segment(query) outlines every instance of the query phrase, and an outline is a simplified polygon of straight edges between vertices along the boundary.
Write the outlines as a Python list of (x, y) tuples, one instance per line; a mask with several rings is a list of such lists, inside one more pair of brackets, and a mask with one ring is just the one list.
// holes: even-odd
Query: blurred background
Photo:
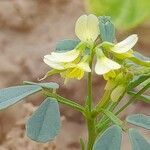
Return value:
[[(135, 48), (144, 54), (150, 56), (149, 48), (150, 44), (149, 40), (150, 38), (150, 0), (126, 0), (122, 1), (118, 0), (0, 0), (0, 88), (21, 84), (23, 80), (37, 81), (37, 79), (41, 77), (49, 70), (48, 66), (44, 64), (42, 59), (44, 55), (50, 53), (55, 47), (56, 41), (67, 38), (75, 38), (74, 29), (75, 22), (80, 15), (87, 13), (92, 13), (98, 16), (102, 15), (111, 16), (117, 28), (117, 37), (118, 41), (123, 40), (128, 35), (135, 33), (139, 35), (139, 40)], [(81, 135), (84, 137), (86, 136), (86, 130), (84, 127), (84, 121), (80, 114), (60, 105), (62, 118), (62, 129), (60, 134), (53, 143), (38, 144), (28, 139), (25, 134), (25, 123), (27, 119), (42, 101), (43, 97), (39, 95), (37, 95), (27, 98), (25, 102), (18, 104), (4, 111), (0, 111), (0, 150), (79, 150), (79, 139)], [(71, 98), (82, 104), (86, 93), (86, 83), (85, 79), (79, 81), (73, 80), (64, 86), (63, 81), (59, 76), (47, 78), (47, 81), (54, 81), (60, 84), (60, 88), (59, 93), (67, 98)], [(150, 113), (148, 105), (138, 102), (126, 110), (126, 112), (120, 116), (123, 118), (130, 113), (142, 112), (146, 114)], [(104, 80), (100, 77), (95, 75), (93, 80), (94, 94), (95, 92), (94, 98), (97, 99), (103, 92)], [(122, 149), (124, 150), (129, 149), (127, 146), (128, 140), (125, 134)], [(150, 137), (143, 129), (143, 134)]]

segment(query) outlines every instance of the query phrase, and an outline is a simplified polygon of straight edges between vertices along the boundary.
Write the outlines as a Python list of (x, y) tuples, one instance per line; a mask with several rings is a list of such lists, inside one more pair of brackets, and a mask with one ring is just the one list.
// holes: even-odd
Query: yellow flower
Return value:
[(99, 23), (98, 19), (95, 15), (91, 14), (90, 15), (86, 16), (88, 15), (83, 15), (79, 17), (79, 18), (76, 22), (75, 28), (75, 32), (78, 37), (81, 41), (89, 43), (93, 43), (97, 38), (99, 34), (99, 29), (98, 25)]

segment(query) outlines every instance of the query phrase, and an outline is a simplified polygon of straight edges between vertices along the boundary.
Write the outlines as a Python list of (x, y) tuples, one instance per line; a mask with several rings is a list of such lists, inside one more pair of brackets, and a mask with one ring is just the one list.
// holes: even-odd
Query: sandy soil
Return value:
[[(57, 41), (66, 38), (74, 38), (74, 24), (76, 20), (81, 14), (85, 13), (83, 2), (80, 0), (37, 0), (33, 1), (27, 0), (1, 0), (0, 3), (0, 71), (0, 88), (20, 84), (24, 80), (28, 80), (37, 81), (37, 77), (42, 77), (49, 69), (42, 61), (43, 56), (53, 50)], [(0, 150), (45, 150), (49, 149), (66, 150), (79, 150), (79, 138), (81, 135), (85, 136), (86, 134), (84, 126), (84, 121), (80, 114), (68, 109), (68, 108), (61, 106), (61, 113), (63, 117), (61, 134), (56, 139), (54, 143), (38, 144), (28, 139), (25, 134), (25, 129), (24, 125), (26, 120), (39, 104), (43, 98), (38, 95), (36, 95), (26, 99), (31, 101), (18, 104), (0, 113)], [(57, 81), (61, 86), (59, 93), (64, 96), (75, 100), (82, 103), (86, 92), (86, 83), (84, 79), (81, 81), (72, 81), (67, 85), (63, 87), (63, 81), (58, 77), (51, 77), (46, 81)], [(148, 38), (150, 33), (149, 28), (149, 24), (145, 24), (145, 25), (131, 31), (127, 34), (134, 33), (138, 33), (140, 36), (140, 40), (137, 46), (139, 50), (142, 49), (148, 55), (148, 47), (150, 46)], [(101, 78), (95, 75), (93, 83), (95, 94), (94, 98), (97, 99), (101, 94), (103, 90), (102, 88), (103, 82)], [(143, 112), (148, 113), (148, 106), (140, 103), (127, 110), (127, 114), (139, 111)], [(121, 33), (119, 37), (123, 37), (126, 35)], [(126, 137), (124, 141), (128, 141)], [(126, 146), (126, 142), (122, 145)], [(80, 92), (74, 92), (78, 90)], [(125, 115), (121, 116), (125, 118)]]

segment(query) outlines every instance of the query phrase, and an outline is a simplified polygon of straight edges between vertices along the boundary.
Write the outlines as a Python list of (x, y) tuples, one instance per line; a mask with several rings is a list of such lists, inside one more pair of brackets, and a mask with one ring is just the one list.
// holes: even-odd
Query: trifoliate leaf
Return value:
[(1, 89), (0, 90), (0, 109), (3, 109), (8, 107), (18, 102), (24, 98), (41, 90), (43, 89), (39, 86), (35, 85), (24, 85), (22, 86), (17, 86)]
[(102, 136), (98, 137), (94, 145), (94, 146), (93, 150), (120, 150), (121, 146), (121, 138), (122, 140), (121, 128), (117, 126), (112, 126), (106, 130), (103, 134)]
[(52, 140), (56, 137), (60, 130), (61, 123), (60, 122), (60, 116), (58, 104), (56, 100), (52, 98), (47, 98), (39, 107), (33, 114), (29, 119), (27, 123), (26, 130), (27, 128), (27, 136), (33, 140), (39, 142), (47, 142)]
[(131, 115), (126, 118), (126, 121), (134, 125), (142, 127), (146, 129), (149, 129), (150, 131), (150, 116), (147, 116), (143, 114), (133, 114), (135, 115)]
[(80, 42), (80, 40), (68, 39), (64, 39), (66, 40), (59, 41), (56, 45), (56, 47), (55, 52), (66, 52), (74, 49)]
[(58, 89), (59, 87), (59, 85), (58, 84), (53, 82), (42, 83), (38, 83), (27, 81), (22, 82), (25, 84), (34, 85), (40, 86), (40, 87), (48, 89)]
[(110, 20), (110, 17), (106, 16), (100, 16), (99, 19), (99, 25), (100, 35), (103, 42), (105, 41), (113, 43), (113, 42), (115, 38), (115, 28), (113, 24)]
[(129, 136), (132, 147), (132, 150), (149, 150), (150, 148), (150, 143), (141, 135), (139, 133), (136, 129), (129, 129)]

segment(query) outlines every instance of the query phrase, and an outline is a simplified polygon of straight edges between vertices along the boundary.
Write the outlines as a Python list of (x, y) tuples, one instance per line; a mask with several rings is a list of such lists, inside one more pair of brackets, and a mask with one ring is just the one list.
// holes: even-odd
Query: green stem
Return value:
[[(86, 101), (85, 106), (86, 110), (85, 114), (86, 112), (86, 117), (88, 132), (88, 143), (86, 148), (88, 149), (86, 150), (92, 150), (93, 148), (93, 147), (95, 140), (96, 136), (95, 135), (95, 118), (92, 118), (93, 101), (92, 92), (92, 72), (90, 72), (89, 74), (88, 72), (88, 77), (87, 81), (88, 85), (88, 89), (87, 92), (88, 92)], [(91, 50), (91, 56), (90, 60), (89, 65), (92, 71), (92, 66), (94, 54), (94, 46)]]
[(96, 138), (95, 125), (95, 119), (87, 119), (88, 133), (88, 141), (87, 150), (92, 150), (93, 148), (94, 143)]
[(91, 111), (92, 107), (92, 73), (90, 73), (92, 72), (88, 73), (88, 94), (87, 99), (86, 106), (88, 106), (88, 110)]
[(110, 90), (106, 90), (101, 100), (99, 100), (99, 102), (95, 107), (92, 113), (93, 117), (97, 117), (95, 116), (99, 115), (100, 111), (101, 113), (101, 108), (105, 108), (107, 105), (109, 101), (111, 92)]
[[(143, 93), (149, 88), (150, 84), (149, 82), (145, 87), (142, 88), (139, 92), (129, 99), (129, 101), (119, 110), (114, 114), (117, 115), (125, 109), (132, 103), (137, 100), (136, 99), (136, 98)], [(110, 123), (110, 119), (108, 117), (103, 123), (99, 123), (96, 127), (96, 130), (97, 134), (101, 133), (107, 129)]]
[[(88, 91), (86, 103), (85, 104), (87, 108), (88, 106), (88, 110), (91, 111), (93, 103), (92, 105), (92, 72), (89, 72), (88, 75), (87, 84), (88, 90), (86, 91)], [(94, 48), (94, 46), (92, 50), (91, 48), (91, 55), (89, 63), (89, 65), (92, 71), (92, 66), (94, 54), (93, 50)]]
[(136, 57), (133, 57), (129, 58), (129, 59), (137, 64), (142, 65), (140, 66), (145, 66), (150, 67), (150, 65), (149, 61), (143, 61), (139, 59), (136, 58)]
[(58, 94), (52, 93), (45, 91), (44, 90), (44, 95), (49, 96), (47, 97), (51, 97), (57, 99), (57, 101), (70, 107), (76, 110), (82, 112), (80, 113), (84, 113), (84, 107), (83, 107), (77, 103), (74, 102), (70, 100), (60, 96)]
[(114, 102), (110, 108), (109, 109), (110, 111), (114, 111), (114, 110), (118, 105), (125, 95), (127, 91), (125, 90), (120, 97), (118, 101)]
[(128, 106), (135, 101), (135, 99), (143, 93), (149, 88), (150, 84), (149, 82), (145, 87), (142, 88), (139, 92), (129, 99), (129, 101), (120, 109), (115, 113), (117, 115), (125, 109), (128, 107), (126, 106)]
[(93, 148), (93, 147), (95, 140), (95, 118), (93, 118), (91, 117), (92, 113), (92, 73), (89, 73), (88, 76), (88, 95), (86, 104), (86, 108), (88, 108), (87, 113), (88, 117), (87, 115), (87, 119), (88, 135), (88, 141), (87, 150), (92, 150)]
[[(105, 115), (103, 115), (99, 122), (100, 122), (100, 123), (105, 121), (108, 117)], [(110, 110), (111, 112), (111, 109), (114, 105), (115, 104), (111, 102), (110, 104), (106, 109), (106, 110)], [(103, 109), (99, 109), (99, 112), (97, 112), (97, 115), (101, 113)]]
[(98, 110), (101, 108), (106, 106), (110, 98), (111, 91), (110, 90), (106, 90), (102, 98), (97, 105), (95, 109)]
[(108, 127), (110, 123), (110, 119), (108, 117), (105, 121), (100, 123), (96, 126), (96, 130), (97, 136), (100, 134), (102, 134)]

